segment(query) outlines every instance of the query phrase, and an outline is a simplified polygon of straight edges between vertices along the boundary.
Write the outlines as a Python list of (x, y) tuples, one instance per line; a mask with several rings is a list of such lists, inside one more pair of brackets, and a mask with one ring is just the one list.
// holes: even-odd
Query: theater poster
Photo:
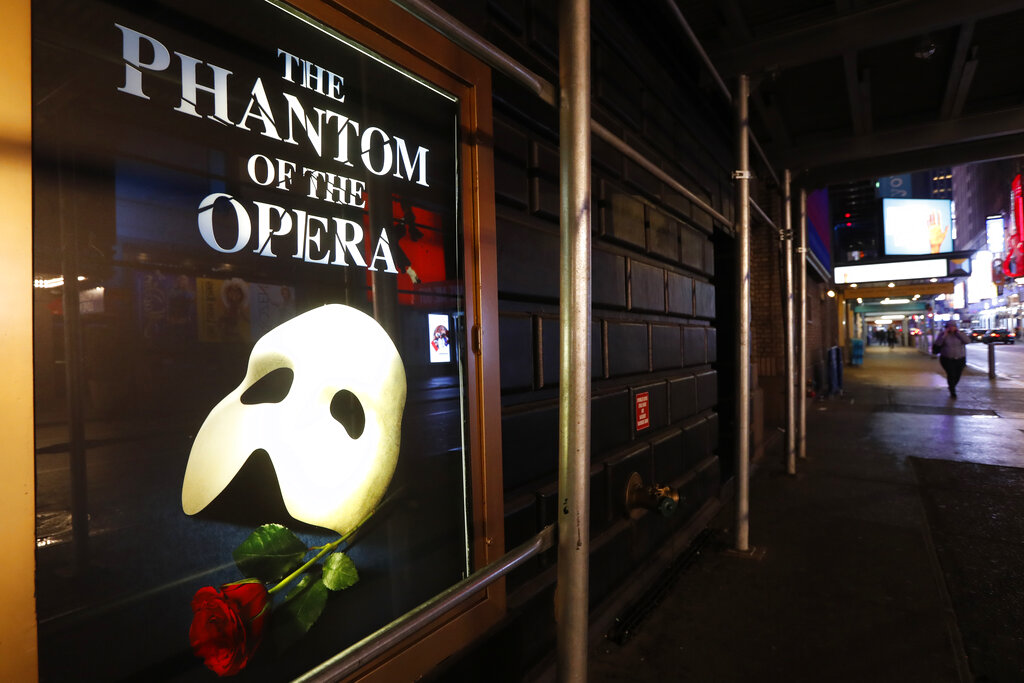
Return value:
[(319, 20), (284, 4), (264, 0), (139, 2), (39, 0), (32, 7), (37, 528), (37, 600), (41, 680), (289, 681), (467, 576), (481, 561), (476, 557), (470, 412), (463, 187), (464, 105), (460, 97)]

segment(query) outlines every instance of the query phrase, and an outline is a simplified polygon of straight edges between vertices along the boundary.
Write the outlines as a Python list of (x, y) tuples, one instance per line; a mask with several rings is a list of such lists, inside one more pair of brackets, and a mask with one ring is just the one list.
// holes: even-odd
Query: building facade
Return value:
[[(0, 671), (13, 680), (88, 678), (199, 680), (211, 675), (189, 648), (189, 597), (205, 582), (218, 586), (241, 578), (231, 556), (261, 515), (297, 528), (306, 550), (363, 528), (349, 553), (360, 571), (359, 583), (326, 599), (289, 656), (254, 655), (245, 672), (254, 681), (298, 675), (541, 532), (559, 517), (559, 111), (504, 70), (488, 67), (398, 7), (359, 2), (251, 3), (250, 23), (192, 2), (148, 9), (54, 1), (16, 7), (4, 29), (9, 100), (4, 106), (5, 242), (3, 265), (4, 352), (11, 377), (2, 395), (9, 467), (2, 489), (12, 567), (3, 580), (10, 618), (0, 634)], [(737, 123), (730, 102), (708, 87), (700, 62), (690, 51), (644, 39), (655, 12), (635, 13), (613, 2), (592, 4), (592, 110), (594, 120), (661, 173), (597, 135), (592, 148), (592, 322), (590, 338), (590, 599), (594, 624), (606, 623), (684, 549), (732, 494), (736, 469), (737, 238), (734, 224)], [(405, 408), (389, 474), (351, 524), (340, 511), (300, 513), (308, 489), (289, 489), (287, 452), (298, 437), (293, 418), (254, 419), (258, 444), (241, 428), (206, 451), (204, 434), (223, 429), (219, 402), (237, 387), (241, 405), (287, 402), (248, 395), (271, 366), (304, 378), (300, 359), (318, 358), (317, 381), (332, 373), (331, 351), (294, 350), (322, 338), (359, 367), (394, 363), (382, 348), (400, 357)], [(479, 676), (512, 681), (549, 666), (554, 640), (555, 558), (548, 550), (462, 608), (360, 672), (372, 676)], [(785, 227), (776, 174), (755, 160), (752, 196), (763, 212), (752, 225), (751, 453), (775, 458), (785, 423)], [(552, 84), (558, 81), (558, 20), (553, 7), (535, 1), (440, 5), (495, 48)], [(809, 268), (807, 278), (808, 391), (824, 387), (827, 353), (840, 337), (824, 268)], [(339, 391), (322, 406), (356, 438), (375, 423), (374, 410), (348, 408)], [(636, 482), (677, 494), (677, 503), (652, 510), (627, 502)], [(234, 472), (194, 473), (223, 456), (224, 444), (238, 452)], [(239, 491), (233, 478), (239, 472), (254, 492), (280, 483), (280, 499)], [(343, 436), (310, 441), (294, 461)], [(345, 322), (294, 324), (318, 312)], [(303, 583), (295, 599), (321, 600)], [(78, 39), (66, 26), (96, 28)]]

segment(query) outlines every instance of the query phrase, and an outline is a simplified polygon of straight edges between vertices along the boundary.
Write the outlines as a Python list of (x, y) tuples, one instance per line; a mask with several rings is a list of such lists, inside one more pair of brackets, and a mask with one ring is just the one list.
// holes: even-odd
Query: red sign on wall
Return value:
[(636, 430), (639, 431), (650, 427), (649, 404), (649, 392), (641, 392), (636, 394)]
[(1014, 228), (1019, 241), (1024, 241), (1024, 193), (1022, 193), (1022, 188), (1021, 175), (1019, 174), (1013, 178), (1011, 186), (1011, 198)]

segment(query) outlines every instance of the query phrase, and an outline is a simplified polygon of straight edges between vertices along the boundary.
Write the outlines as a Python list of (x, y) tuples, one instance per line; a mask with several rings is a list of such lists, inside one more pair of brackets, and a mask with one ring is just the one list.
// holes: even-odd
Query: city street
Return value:
[[(1010, 345), (1004, 344), (994, 344), (995, 370), (997, 378), (1009, 379), (1024, 383), (1024, 343)], [(971, 368), (988, 373), (988, 344), (978, 343), (968, 344), (967, 351), (968, 364)]]

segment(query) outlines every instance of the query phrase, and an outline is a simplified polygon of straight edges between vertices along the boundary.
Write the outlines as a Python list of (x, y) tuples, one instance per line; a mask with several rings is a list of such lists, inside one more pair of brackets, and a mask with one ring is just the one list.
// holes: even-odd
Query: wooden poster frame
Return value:
[[(309, 0), (292, 0), (291, 5), (402, 67), (458, 97), (460, 110), (460, 189), (465, 261), (465, 295), (470, 366), (468, 370), (470, 475), (471, 527), (475, 571), (504, 554), (500, 395), (498, 354), (497, 271), (493, 171), (491, 73), (488, 67), (396, 5), (372, 0), (348, 0), (338, 3)], [(505, 614), (505, 582), (500, 579), (468, 603), (357, 673), (352, 680), (413, 680), (475, 639)]]
[[(465, 260), (465, 297), (467, 344), (468, 489), (473, 567), (478, 570), (504, 553), (498, 341), (497, 284), (492, 137), (491, 73), (488, 67), (394, 4), (377, 0), (294, 0), (289, 4), (390, 61), (458, 98), (460, 114), (459, 189)], [(5, 359), (5, 383), (0, 392), (0, 424), (5, 435), (5, 476), (0, 479), (0, 511), (4, 512), (5, 570), (2, 584), (6, 617), (0, 631), (0, 678), (7, 680), (38, 680), (34, 587), (35, 573), (35, 528), (32, 347), (31, 52), (31, 2), (17, 0), (8, 7), (3, 28), (5, 102), (0, 109), (0, 187), (7, 216), (0, 229), (5, 247), (0, 253), (0, 349)], [(505, 612), (505, 584), (501, 579), (456, 610), (427, 627), (357, 673), (353, 680), (413, 680), (462, 648), (501, 619)]]

